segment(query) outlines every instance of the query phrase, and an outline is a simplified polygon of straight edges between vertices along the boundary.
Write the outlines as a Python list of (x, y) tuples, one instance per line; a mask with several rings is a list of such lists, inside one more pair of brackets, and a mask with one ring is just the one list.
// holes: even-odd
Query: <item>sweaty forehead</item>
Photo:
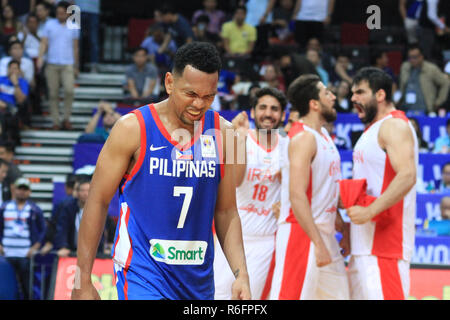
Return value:
[(365, 91), (369, 91), (371, 90), (369, 84), (366, 80), (363, 80), (359, 82), (352, 85), (352, 92), (355, 92), (359, 90)]
[(176, 77), (178, 81), (177, 82), (181, 89), (193, 91), (200, 95), (207, 95), (216, 92), (217, 88), (218, 80), (218, 73), (207, 73), (199, 70), (189, 65), (187, 65), (184, 70), (182, 75), (177, 75)]

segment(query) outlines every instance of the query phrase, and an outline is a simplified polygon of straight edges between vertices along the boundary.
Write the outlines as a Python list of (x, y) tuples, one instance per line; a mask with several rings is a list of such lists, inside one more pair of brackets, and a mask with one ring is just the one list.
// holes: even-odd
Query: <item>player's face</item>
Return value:
[(336, 120), (337, 114), (336, 109), (335, 111), (334, 107), (336, 96), (321, 82), (318, 83), (319, 93), (319, 102), (321, 106), (321, 114), (323, 118), (324, 118), (326, 122), (331, 122)]
[(166, 90), (170, 97), (171, 101), (175, 107), (174, 109), (177, 116), (182, 123), (187, 126), (193, 126), (195, 121), (200, 121), (204, 114), (210, 107), (213, 102), (217, 92), (218, 76), (217, 72), (211, 74), (203, 72), (187, 64), (182, 75), (178, 75), (167, 72), (165, 82)]
[(283, 116), (282, 106), (276, 98), (270, 95), (264, 95), (258, 99), (258, 101), (254, 109), (251, 110), (252, 116), (255, 120), (255, 125), (257, 129), (264, 129), (269, 130), (278, 128), (282, 120)]
[(378, 109), (376, 98), (371, 89), (367, 81), (362, 81), (358, 84), (353, 85), (352, 90), (352, 96), (351, 100), (357, 112), (359, 118), (364, 124), (368, 124), (372, 122), (376, 116)]

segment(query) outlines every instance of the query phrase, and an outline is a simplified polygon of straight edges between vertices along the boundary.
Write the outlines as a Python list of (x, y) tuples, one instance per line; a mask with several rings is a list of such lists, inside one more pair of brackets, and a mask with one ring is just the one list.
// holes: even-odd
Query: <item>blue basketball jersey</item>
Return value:
[[(141, 130), (141, 144), (139, 157), (130, 174), (125, 176), (120, 185), (119, 195), (120, 201), (120, 217), (117, 227), (112, 255), (116, 274), (121, 273), (123, 298), (127, 299), (132, 293), (132, 287), (127, 282), (127, 273), (133, 273), (133, 279), (140, 279), (141, 287), (145, 288), (142, 296), (158, 299), (214, 299), (214, 281), (213, 270), (214, 250), (212, 224), (219, 184), (223, 175), (222, 148), (218, 113), (212, 110), (208, 110), (195, 130), (195, 134), (190, 143), (182, 147), (177, 145), (161, 122), (153, 105), (147, 105), (133, 111), (138, 118)], [(188, 134), (187, 130), (176, 130), (173, 135)]]

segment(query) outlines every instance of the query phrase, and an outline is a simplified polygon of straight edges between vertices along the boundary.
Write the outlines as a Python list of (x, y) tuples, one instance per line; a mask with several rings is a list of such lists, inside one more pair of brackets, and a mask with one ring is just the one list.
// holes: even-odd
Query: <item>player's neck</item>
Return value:
[(391, 103), (387, 103), (379, 104), (378, 109), (377, 115), (376, 116), (372, 122), (371, 124), (376, 122), (382, 119), (391, 113), (391, 112), (396, 110), (396, 109), (393, 103), (389, 102)]
[(320, 118), (318, 114), (316, 115), (311, 112), (309, 113), (303, 117), (301, 117), (299, 121), (300, 121), (309, 127), (320, 133), (321, 131), (322, 126), (325, 124), (325, 121), (321, 119)]

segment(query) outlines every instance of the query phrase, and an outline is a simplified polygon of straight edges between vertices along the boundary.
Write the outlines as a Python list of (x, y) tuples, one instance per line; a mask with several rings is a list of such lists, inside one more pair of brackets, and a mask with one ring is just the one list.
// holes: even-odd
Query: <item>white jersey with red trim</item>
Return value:
[[(339, 193), (339, 180), (341, 179), (340, 162), (340, 155), (333, 141), (325, 128), (322, 128), (320, 133), (301, 122), (295, 122), (289, 133), (289, 137), (293, 137), (297, 134), (305, 130), (313, 133), (317, 144), (316, 153), (311, 165), (310, 176), (310, 180), (307, 191), (307, 195), (310, 202), (312, 214), (315, 223), (320, 230), (326, 233), (332, 233), (335, 229), (335, 222)], [(281, 208), (279, 222), (296, 222), (296, 219), (292, 211), (289, 199), (289, 165), (287, 148), (284, 149), (285, 156), (282, 165), (282, 177)]]
[(242, 232), (244, 236), (263, 236), (276, 234), (277, 222), (272, 210), (272, 205), (280, 200), (280, 190), (281, 186), (279, 177), (280, 169), (281, 150), (288, 141), (287, 137), (282, 137), (278, 133), (273, 137), (272, 148), (268, 150), (258, 143), (254, 131), (251, 130), (246, 141), (247, 155), (247, 163), (245, 176), (243, 181), (240, 186), (236, 189), (236, 199), (242, 225)]
[[(410, 261), (413, 252), (415, 231), (416, 197), (416, 189), (414, 186), (404, 198), (386, 212), (377, 215), (377, 222), (371, 221), (361, 225), (351, 224), (351, 247), (352, 255), (373, 255), (388, 258), (402, 259)], [(418, 145), (415, 131), (402, 111), (395, 111), (371, 125), (361, 136), (355, 146), (353, 154), (353, 179), (367, 179), (367, 194), (372, 196), (379, 197), (389, 185), (396, 174), (385, 151), (379, 146), (378, 139), (380, 127), (385, 120), (395, 117), (408, 121), (414, 140), (415, 165), (418, 166)]]

